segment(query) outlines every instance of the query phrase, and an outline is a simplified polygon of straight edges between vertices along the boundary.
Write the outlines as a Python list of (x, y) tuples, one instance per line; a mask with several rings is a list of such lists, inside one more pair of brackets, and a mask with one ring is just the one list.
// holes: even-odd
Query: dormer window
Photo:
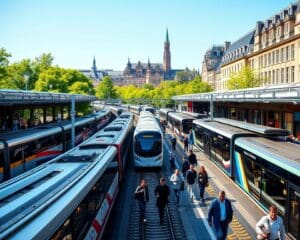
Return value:
[(284, 25), (284, 35), (288, 35), (289, 31), (289, 22), (286, 22)]

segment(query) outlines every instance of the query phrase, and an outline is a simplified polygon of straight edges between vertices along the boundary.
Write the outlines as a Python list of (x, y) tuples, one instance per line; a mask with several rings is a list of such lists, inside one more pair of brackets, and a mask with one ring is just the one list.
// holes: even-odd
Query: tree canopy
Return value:
[(248, 88), (259, 87), (263, 81), (264, 80), (259, 78), (259, 77), (253, 70), (250, 66), (244, 66), (240, 71), (231, 75), (230, 78), (227, 83), (228, 84), (228, 88), (229, 90), (240, 89)]

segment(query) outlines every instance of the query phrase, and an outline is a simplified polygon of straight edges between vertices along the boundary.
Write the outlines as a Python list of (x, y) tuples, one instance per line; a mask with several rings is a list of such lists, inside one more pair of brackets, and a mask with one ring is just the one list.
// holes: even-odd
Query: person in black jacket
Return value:
[(169, 201), (168, 202), (168, 197), (170, 193), (169, 187), (166, 185), (165, 180), (166, 179), (162, 178), (161, 177), (159, 185), (155, 187), (155, 192), (154, 192), (157, 199), (156, 205), (157, 205), (159, 211), (160, 223), (161, 224), (163, 223), (164, 211), (165, 207)]
[(190, 149), (189, 152), (188, 160), (190, 164), (193, 164), (194, 168), (197, 164), (197, 162), (196, 155), (194, 154), (192, 149)]
[(172, 149), (174, 152), (176, 150), (176, 146), (177, 140), (175, 134), (173, 134), (171, 139)]
[(193, 164), (190, 164), (190, 168), (187, 172), (186, 175), (187, 189), (192, 203), (196, 198), (195, 195), (195, 185), (197, 176), (197, 172), (194, 169), (194, 168)]
[(200, 195), (200, 199), (201, 199), (203, 203), (204, 201), (204, 196), (205, 188), (208, 184), (208, 175), (204, 166), (202, 165), (200, 168), (198, 175), (198, 183)]
[(147, 182), (143, 179), (140, 181), (140, 185), (136, 188), (134, 195), (135, 199), (137, 199), (139, 204), (140, 210), (140, 217), (141, 221), (146, 222), (145, 214), (146, 204), (149, 200), (149, 195)]

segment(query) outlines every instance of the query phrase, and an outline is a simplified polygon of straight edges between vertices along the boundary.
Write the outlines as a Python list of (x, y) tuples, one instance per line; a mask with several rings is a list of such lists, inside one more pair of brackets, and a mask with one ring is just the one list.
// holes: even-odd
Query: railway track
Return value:
[(178, 239), (176, 240), (186, 239), (185, 233), (183, 230), (183, 226), (178, 212), (173, 194), (171, 187), (170, 189), (171, 193), (169, 197), (169, 203), (166, 208), (164, 217), (163, 224), (160, 225), (159, 220), (158, 208), (156, 206), (156, 198), (154, 194), (155, 188), (159, 182), (159, 180), (162, 175), (158, 172), (141, 172), (137, 174), (136, 181), (136, 185), (138, 185), (140, 179), (144, 179), (148, 182), (149, 196), (149, 201), (146, 206), (146, 212), (145, 216), (147, 220), (146, 224), (140, 221), (140, 216), (138, 203), (136, 201), (132, 205), (129, 232), (129, 239), (138, 239), (147, 240), (158, 239), (162, 240), (166, 239)]

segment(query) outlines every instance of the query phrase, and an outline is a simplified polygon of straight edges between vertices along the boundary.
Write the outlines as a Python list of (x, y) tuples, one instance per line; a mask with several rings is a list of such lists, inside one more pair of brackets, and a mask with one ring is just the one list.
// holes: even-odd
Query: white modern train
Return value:
[[(0, 239), (87, 239), (92, 240), (101, 238), (117, 195), (124, 164), (121, 158), (121, 150), (126, 156), (131, 146), (125, 141), (131, 141), (133, 124), (133, 114), (126, 112), (106, 127), (78, 146), (62, 155), (42, 165), (12, 179), (0, 184)], [(107, 143), (106, 138), (114, 139)]]
[(147, 111), (141, 111), (138, 122), (136, 126), (135, 131), (133, 137), (133, 147), (134, 161), (135, 167), (162, 167), (163, 163), (163, 133), (156, 119), (153, 114)]

